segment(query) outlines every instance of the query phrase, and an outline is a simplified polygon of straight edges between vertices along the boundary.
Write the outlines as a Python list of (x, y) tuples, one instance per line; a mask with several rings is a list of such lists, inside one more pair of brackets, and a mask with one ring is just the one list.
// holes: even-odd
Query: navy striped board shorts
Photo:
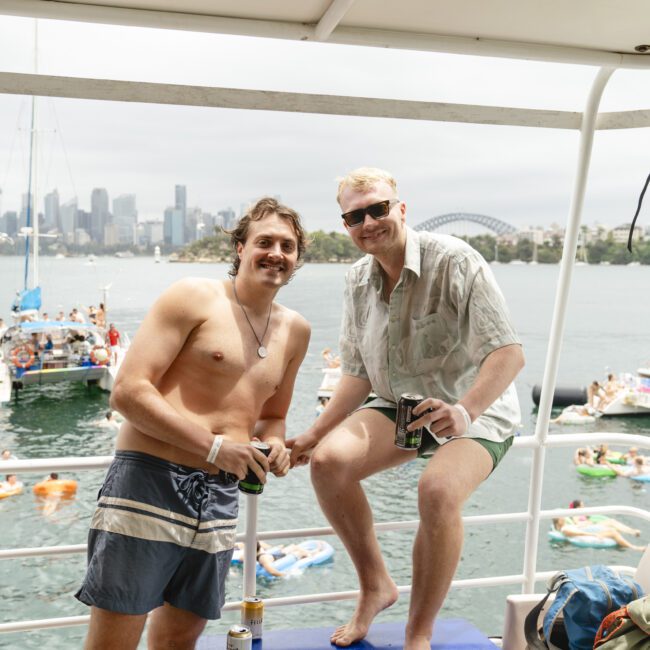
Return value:
[(237, 478), (223, 472), (211, 474), (139, 452), (117, 451), (98, 496), (98, 504), (91, 523), (88, 542), (88, 566), (84, 582), (75, 597), (83, 603), (114, 612), (135, 615), (145, 614), (166, 602), (175, 607), (189, 611), (205, 619), (218, 619), (225, 600), (225, 582), (234, 548), (238, 509), (238, 493)]

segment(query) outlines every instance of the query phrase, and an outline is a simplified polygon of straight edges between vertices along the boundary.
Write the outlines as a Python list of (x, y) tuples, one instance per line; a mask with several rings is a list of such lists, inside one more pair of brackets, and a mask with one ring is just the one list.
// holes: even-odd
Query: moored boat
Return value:
[(80, 323), (68, 321), (26, 321), (7, 328), (0, 341), (0, 403), (10, 401), (22, 388), (51, 383), (77, 381), (87, 384), (96, 384), (106, 390), (111, 390), (119, 363), (113, 363), (110, 349), (100, 329), (91, 323)]

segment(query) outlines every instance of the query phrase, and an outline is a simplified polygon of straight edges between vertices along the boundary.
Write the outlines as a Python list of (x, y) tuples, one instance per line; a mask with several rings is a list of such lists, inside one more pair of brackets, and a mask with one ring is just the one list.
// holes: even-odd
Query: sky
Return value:
[[(173, 204), (175, 184), (187, 185), (188, 204), (212, 213), (230, 206), (238, 212), (241, 206), (263, 195), (277, 195), (302, 215), (308, 230), (343, 230), (335, 198), (337, 178), (360, 165), (388, 168), (397, 179), (400, 198), (406, 202), (409, 224), (450, 212), (480, 213), (499, 218), (519, 228), (566, 223), (577, 159), (578, 132), (570, 131), (399, 120), (46, 98), (39, 100), (39, 195), (57, 187), (62, 203), (77, 195), (80, 208), (89, 210), (91, 189), (105, 186), (111, 199), (121, 194), (136, 193), (140, 220), (161, 218), (166, 207)], [(243, 88), (581, 111), (597, 69), (590, 67), (240, 37), (40, 20), (38, 30), (38, 72), (49, 74)], [(646, 176), (650, 173), (650, 128), (597, 133), (582, 222), (615, 226), (631, 220)], [(0, 94), (0, 212), (18, 209), (27, 186), (29, 98)], [(34, 20), (0, 16), (0, 70), (11, 72), (34, 72)], [(601, 111), (650, 109), (650, 71), (616, 71), (604, 92)], [(650, 206), (644, 207), (640, 225), (650, 225)]]

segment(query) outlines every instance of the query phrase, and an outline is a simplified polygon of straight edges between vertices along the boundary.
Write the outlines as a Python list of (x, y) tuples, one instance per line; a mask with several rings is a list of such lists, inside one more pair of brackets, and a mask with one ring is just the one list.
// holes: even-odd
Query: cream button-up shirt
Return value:
[[(416, 393), (454, 404), (462, 398), (471, 386), (485, 357), (498, 348), (520, 343), (510, 319), (504, 298), (489, 267), (481, 255), (463, 241), (455, 237), (414, 231), (406, 226), (405, 265), (387, 303), (382, 297), (382, 275), (377, 261), (370, 254), (356, 262), (347, 274), (340, 342), (342, 374), (368, 379), (378, 398), (364, 406), (394, 406), (403, 393)], [(465, 435), (500, 442), (513, 435), (521, 416), (514, 383), (473, 423)], [(441, 445), (448, 441), (431, 434)]]

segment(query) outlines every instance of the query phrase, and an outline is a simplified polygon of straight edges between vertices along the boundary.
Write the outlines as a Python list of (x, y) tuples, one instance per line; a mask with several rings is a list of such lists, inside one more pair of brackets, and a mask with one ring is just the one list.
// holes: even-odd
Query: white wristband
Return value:
[(454, 405), (459, 411), (463, 417), (465, 422), (465, 429), (461, 435), (463, 435), (467, 433), (472, 423), (471, 418), (468, 412), (462, 404), (458, 403)]
[(220, 449), (223, 442), (223, 435), (215, 435), (210, 451), (206, 459), (209, 464), (214, 464)]

